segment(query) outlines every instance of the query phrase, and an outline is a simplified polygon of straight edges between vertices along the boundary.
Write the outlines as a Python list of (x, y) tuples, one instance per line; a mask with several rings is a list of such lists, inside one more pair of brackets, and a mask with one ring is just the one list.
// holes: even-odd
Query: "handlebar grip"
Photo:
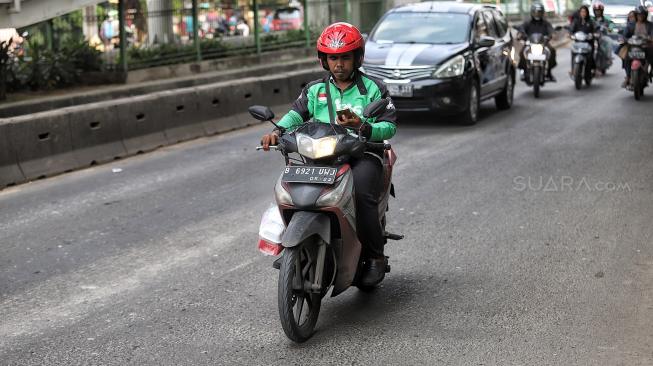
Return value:
[[(278, 151), (279, 149), (278, 145), (271, 145), (269, 146), (270, 150), (273, 150)], [(262, 150), (263, 150), (263, 146), (257, 146), (256, 149), (257, 151)]]

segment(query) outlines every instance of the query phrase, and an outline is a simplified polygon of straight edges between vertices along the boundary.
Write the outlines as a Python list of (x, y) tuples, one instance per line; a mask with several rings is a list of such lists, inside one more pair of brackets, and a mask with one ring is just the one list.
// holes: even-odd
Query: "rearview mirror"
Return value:
[(262, 121), (270, 121), (275, 118), (274, 117), (274, 113), (270, 110), (270, 108), (266, 106), (257, 105), (253, 105), (248, 108), (249, 113), (256, 119)]
[(481, 47), (490, 47), (494, 46), (495, 42), (495, 40), (493, 37), (485, 36), (481, 36), (477, 43), (478, 46)]
[(389, 105), (390, 101), (388, 98), (384, 98), (378, 100), (371, 103), (364, 109), (363, 113), (363, 117), (366, 118), (377, 117), (381, 115)]

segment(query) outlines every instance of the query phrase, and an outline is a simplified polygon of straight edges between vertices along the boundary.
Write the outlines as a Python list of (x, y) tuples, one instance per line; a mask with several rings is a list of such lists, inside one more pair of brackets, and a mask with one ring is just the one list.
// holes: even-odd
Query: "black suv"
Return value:
[(398, 111), (424, 111), (437, 112), (442, 115), (461, 115), (463, 124), (473, 124), (477, 121), (480, 101), (494, 96), (498, 109), (508, 109), (512, 105), (515, 75), (514, 67), (511, 60), (512, 42), (512, 32), (503, 14), (493, 6), (448, 2), (424, 2), (400, 6), (388, 11), (375, 26), (366, 42), (363, 72), (384, 81), (388, 88)]

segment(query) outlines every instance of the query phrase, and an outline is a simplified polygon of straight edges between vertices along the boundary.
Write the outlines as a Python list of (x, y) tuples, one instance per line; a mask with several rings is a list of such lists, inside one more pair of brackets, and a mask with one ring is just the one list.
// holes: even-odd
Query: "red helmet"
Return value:
[(592, 5), (592, 8), (595, 10), (604, 10), (604, 4), (600, 1), (594, 1)]
[(357, 69), (361, 65), (364, 52), (364, 40), (359, 30), (354, 26), (348, 23), (342, 22), (337, 22), (326, 27), (317, 40), (317, 46), (318, 56), (324, 68), (328, 70), (328, 66), (326, 63), (326, 55), (331, 54), (339, 54), (354, 51)]

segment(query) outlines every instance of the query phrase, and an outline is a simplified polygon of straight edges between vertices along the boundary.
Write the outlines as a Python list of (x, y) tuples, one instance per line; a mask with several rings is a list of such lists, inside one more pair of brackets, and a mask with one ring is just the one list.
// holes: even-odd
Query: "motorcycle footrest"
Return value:
[(404, 235), (397, 234), (386, 232), (384, 234), (385, 239), (386, 238), (392, 240), (402, 240), (404, 237)]
[(385, 273), (389, 273), (391, 270), (391, 266), (388, 264), (386, 264), (385, 269)]
[(278, 270), (280, 269), (282, 257), (281, 256), (272, 263), (272, 267)]

